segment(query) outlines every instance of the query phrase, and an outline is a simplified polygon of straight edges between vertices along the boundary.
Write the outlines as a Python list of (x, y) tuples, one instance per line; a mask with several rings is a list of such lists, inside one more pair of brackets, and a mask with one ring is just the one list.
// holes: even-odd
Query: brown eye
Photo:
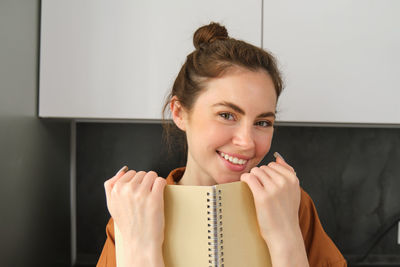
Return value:
[(268, 127), (272, 126), (272, 123), (269, 121), (260, 121), (255, 124), (262, 127)]
[(222, 113), (221, 113), (218, 115), (226, 120), (232, 120), (234, 119), (233, 114), (226, 112)]

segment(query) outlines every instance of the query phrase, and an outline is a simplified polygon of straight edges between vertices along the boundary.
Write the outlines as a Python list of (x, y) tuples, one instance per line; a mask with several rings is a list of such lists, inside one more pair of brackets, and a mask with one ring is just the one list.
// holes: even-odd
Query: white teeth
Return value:
[(235, 157), (230, 156), (222, 152), (220, 152), (220, 155), (227, 160), (233, 163), (233, 164), (237, 164), (242, 165), (246, 163), (247, 161), (248, 160), (239, 159)]

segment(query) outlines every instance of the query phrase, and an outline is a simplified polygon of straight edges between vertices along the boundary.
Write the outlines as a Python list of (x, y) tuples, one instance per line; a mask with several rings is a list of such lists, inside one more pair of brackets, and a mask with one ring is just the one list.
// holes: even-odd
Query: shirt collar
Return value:
[(179, 181), (182, 177), (185, 171), (185, 167), (180, 167), (175, 169), (170, 172), (166, 179), (166, 181), (168, 185), (172, 185)]

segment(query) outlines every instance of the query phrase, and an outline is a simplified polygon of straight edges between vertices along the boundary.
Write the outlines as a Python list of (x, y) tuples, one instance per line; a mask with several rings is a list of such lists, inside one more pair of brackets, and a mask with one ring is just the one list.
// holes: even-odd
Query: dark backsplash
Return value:
[[(281, 126), (276, 128), (271, 150), (262, 163), (273, 161), (272, 152), (277, 151), (295, 168), (303, 188), (310, 194), (317, 208), (324, 229), (349, 261), (358, 262), (368, 253), (363, 262), (394, 263), (400, 264), (400, 247), (397, 243), (397, 222), (400, 218), (400, 168), (400, 129), (370, 128), (293, 127)], [(78, 262), (96, 262), (105, 240), (105, 226), (109, 218), (106, 206), (103, 182), (111, 177), (124, 165), (128, 165), (130, 169), (150, 171), (154, 169), (161, 177), (166, 177), (171, 169), (185, 165), (181, 151), (169, 156), (163, 143), (161, 124), (96, 123), (83, 123), (77, 123), (77, 242)]]

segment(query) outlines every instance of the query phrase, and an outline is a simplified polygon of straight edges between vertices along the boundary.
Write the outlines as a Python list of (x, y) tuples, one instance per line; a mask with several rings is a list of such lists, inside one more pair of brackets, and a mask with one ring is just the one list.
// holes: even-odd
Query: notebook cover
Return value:
[[(210, 266), (209, 237), (208, 226), (210, 215), (207, 214), (210, 196), (206, 193), (212, 193), (212, 186), (198, 186), (166, 185), (164, 193), (165, 227), (165, 233), (163, 247), (163, 256), (166, 267), (201, 267)], [(221, 190), (221, 197), (223, 246), (223, 262), (225, 267), (240, 267), (244, 266), (261, 267), (272, 267), (267, 245), (260, 235), (252, 193), (247, 185), (243, 181), (225, 184), (217, 185), (215, 190)], [(119, 247), (120, 233), (115, 224), (115, 234), (117, 266), (122, 266), (123, 250)]]

